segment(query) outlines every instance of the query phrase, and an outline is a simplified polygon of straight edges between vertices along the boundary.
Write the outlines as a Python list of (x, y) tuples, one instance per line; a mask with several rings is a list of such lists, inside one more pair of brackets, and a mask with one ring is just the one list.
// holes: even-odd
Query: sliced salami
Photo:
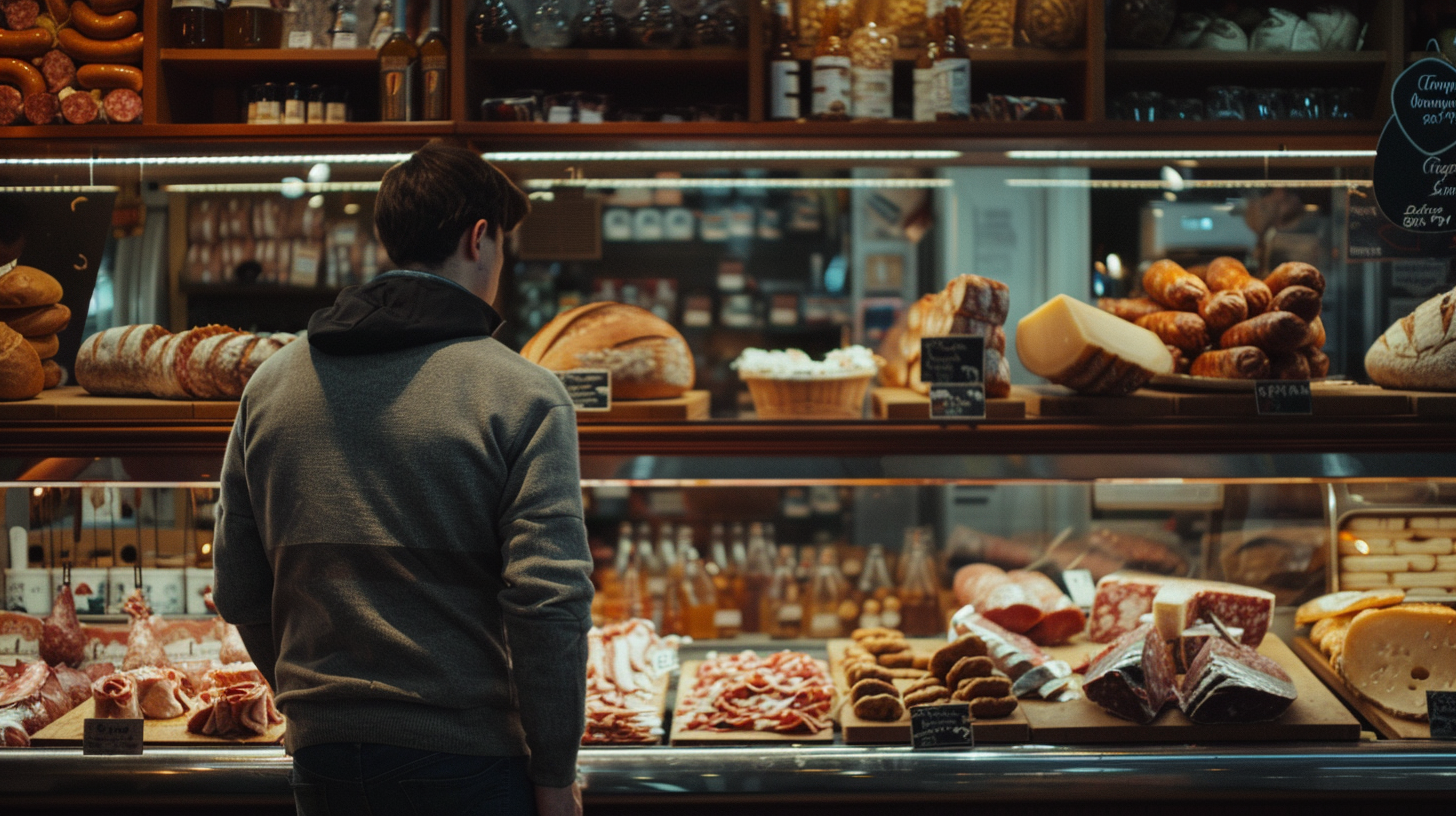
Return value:
[(15, 87), (8, 85), (0, 85), (0, 126), (12, 124), (20, 118), (23, 111), (23, 98), (21, 92)]
[(76, 92), (65, 96), (61, 101), (61, 112), (67, 122), (78, 125), (94, 123), (100, 115), (100, 107), (96, 101), (90, 94), (82, 92)]
[(60, 111), (60, 103), (55, 93), (33, 93), (24, 100), (23, 106), (26, 119), (31, 123), (37, 125), (53, 124)]
[(1105, 576), (1098, 582), (1088, 629), (1089, 638), (1095, 642), (1106, 643), (1115, 641), (1125, 634), (1138, 628), (1141, 616), (1151, 613), (1154, 597), (1166, 580), (1158, 576), (1129, 573), (1114, 573)]
[(40, 67), (47, 84), (47, 90), (52, 93), (58, 93), (61, 89), (75, 85), (77, 70), (74, 62), (69, 55), (59, 49), (52, 49), (46, 53), (41, 60)]
[(22, 31), (36, 27), (40, 12), (39, 3), (35, 0), (9, 0), (4, 5), (3, 12), (7, 28), (13, 31)]
[(132, 90), (125, 88), (118, 88), (107, 93), (103, 100), (103, 107), (108, 121), (121, 124), (133, 122), (140, 118), (142, 111), (142, 100), (139, 94)]

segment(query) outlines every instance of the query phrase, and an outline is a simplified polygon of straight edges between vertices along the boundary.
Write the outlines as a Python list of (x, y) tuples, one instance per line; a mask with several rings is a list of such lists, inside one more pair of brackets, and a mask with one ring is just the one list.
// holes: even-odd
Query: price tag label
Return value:
[(984, 338), (968, 336), (949, 336), (945, 337), (921, 338), (921, 376), (923, 381), (930, 383), (930, 417), (935, 418), (985, 418), (985, 398), (983, 381), (984, 351)]
[(83, 724), (83, 755), (141, 755), (143, 751), (143, 720), (139, 718), (135, 719), (112, 719), (86, 718)]
[(604, 369), (577, 369), (556, 373), (566, 389), (577, 411), (609, 411), (611, 406), (611, 372)]
[(1309, 380), (1286, 380), (1264, 381), (1256, 381), (1255, 389), (1256, 409), (1258, 415), (1310, 415), (1312, 411), (1312, 397)]
[(1090, 608), (1093, 604), (1095, 597), (1095, 584), (1089, 570), (1085, 569), (1064, 570), (1061, 575), (1071, 600), (1080, 608)]
[(679, 660), (676, 650), (664, 648), (654, 652), (651, 660), (654, 671), (658, 673), (669, 673), (675, 671), (679, 668)]
[(359, 47), (357, 33), (353, 32), (337, 32), (332, 35), (331, 47), (334, 49), (354, 49)]
[(287, 44), (287, 48), (294, 49), (309, 49), (313, 47), (313, 35), (311, 31), (301, 30), (295, 30), (288, 33)]
[(974, 748), (974, 737), (971, 717), (968, 703), (952, 703), (950, 704), (917, 706), (911, 708), (911, 741), (913, 749)]
[(931, 401), (930, 414), (932, 418), (984, 418), (986, 413), (984, 391), (981, 385), (963, 385), (933, 384), (929, 396)]
[(1426, 691), (1431, 737), (1433, 739), (1456, 740), (1456, 691), (1439, 691), (1430, 690)]

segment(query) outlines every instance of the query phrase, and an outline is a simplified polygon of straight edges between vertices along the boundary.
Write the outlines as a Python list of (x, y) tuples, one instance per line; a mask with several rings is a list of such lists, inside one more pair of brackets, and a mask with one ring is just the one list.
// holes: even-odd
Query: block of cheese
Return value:
[(1347, 539), (1342, 536), (1337, 547), (1341, 555), (1392, 555), (1396, 553), (1393, 541), (1389, 539), (1353, 537)]
[(1023, 318), (1017, 323), (1016, 344), (1018, 356), (1029, 371), (1054, 383), (1061, 384), (1083, 393), (1117, 395), (1127, 394), (1143, 385), (1156, 374), (1170, 374), (1173, 370), (1173, 359), (1160, 338), (1152, 332), (1066, 295), (1058, 295)]
[(1244, 630), (1240, 642), (1255, 647), (1263, 641), (1273, 612), (1275, 597), (1271, 592), (1234, 584), (1210, 581), (1178, 580), (1166, 583), (1155, 595), (1153, 603), (1153, 620), (1156, 628), (1165, 641), (1176, 641), (1188, 629), (1200, 621), (1211, 623), (1216, 616), (1225, 626)]
[(1398, 540), (1394, 542), (1395, 553), (1399, 555), (1416, 554), (1445, 555), (1453, 554), (1452, 539), (1448, 537), (1411, 540)]
[(1404, 517), (1360, 516), (1349, 520), (1346, 526), (1349, 530), (1361, 531), (1402, 529), (1405, 525)]
[(1296, 611), (1295, 622), (1297, 626), (1309, 625), (1318, 621), (1349, 614), (1369, 608), (1376, 608), (1399, 604), (1404, 598), (1405, 593), (1399, 589), (1380, 589), (1382, 590), (1344, 591), (1327, 594), (1311, 600), (1301, 605)]
[(1418, 720), (1427, 719), (1426, 690), (1456, 690), (1456, 611), (1437, 604), (1405, 604), (1400, 606), (1362, 611), (1354, 618), (1345, 634), (1341, 671), (1347, 686), (1383, 709), (1398, 716)]
[(1435, 556), (1436, 564), (1435, 569), (1439, 571), (1447, 571), (1456, 570), (1456, 554), (1439, 556)]
[(1430, 572), (1400, 572), (1391, 574), (1391, 582), (1393, 586), (1406, 588), (1417, 587), (1437, 587), (1456, 588), (1456, 572), (1450, 571)]
[(1434, 569), (1434, 555), (1357, 555), (1355, 556), (1346, 556), (1341, 559), (1341, 569), (1351, 572), (1398, 572), (1410, 570), (1419, 571), (1428, 571)]
[(1355, 590), (1372, 589), (1392, 586), (1391, 574), (1386, 572), (1341, 572), (1339, 580), (1341, 590)]

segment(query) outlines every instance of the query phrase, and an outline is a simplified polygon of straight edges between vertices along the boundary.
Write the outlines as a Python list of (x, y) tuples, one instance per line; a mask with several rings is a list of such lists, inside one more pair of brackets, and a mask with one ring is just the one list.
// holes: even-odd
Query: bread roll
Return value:
[(1196, 276), (1189, 273), (1176, 263), (1166, 259), (1153, 262), (1144, 274), (1142, 284), (1151, 299), (1173, 311), (1195, 311), (1199, 302), (1210, 293), (1209, 286)]
[(1269, 308), (1273, 295), (1268, 285), (1249, 274), (1243, 263), (1232, 257), (1224, 256), (1215, 259), (1209, 263), (1206, 278), (1209, 287), (1213, 292), (1228, 291), (1235, 291), (1243, 295), (1246, 305), (1247, 316), (1251, 317), (1263, 313)]
[(1410, 314), (1397, 321), (1375, 341), (1365, 357), (1366, 372), (1375, 383), (1388, 388), (1407, 388), (1433, 390), (1456, 390), (1456, 288), (1421, 304)]
[(35, 350), (39, 358), (43, 360), (52, 358), (58, 353), (59, 347), (58, 335), (54, 334), (38, 337), (26, 337), (26, 342), (30, 344)]
[(58, 333), (68, 325), (71, 314), (70, 309), (62, 303), (23, 308), (0, 309), (0, 322), (6, 323), (15, 331), (26, 337), (37, 337)]
[(1161, 311), (1136, 319), (1135, 324), (1154, 332), (1165, 344), (1179, 348), (1190, 356), (1196, 356), (1210, 343), (1206, 323), (1199, 315), (1191, 312)]
[(44, 377), (44, 383), (43, 390), (48, 390), (59, 386), (65, 380), (65, 371), (54, 360), (48, 359), (42, 361), (42, 366)]
[(45, 385), (45, 377), (41, 361), (34, 349), (19, 333), (0, 322), (0, 400), (19, 400), (32, 398), (41, 392)]
[(1234, 289), (1227, 289), (1213, 292), (1198, 303), (1198, 313), (1204, 320), (1211, 335), (1218, 336), (1226, 329), (1246, 319), (1249, 315), (1249, 309), (1246, 297), (1242, 292)]
[(18, 265), (0, 276), (0, 308), (26, 308), (50, 305), (59, 302), (63, 295), (63, 290), (59, 282), (52, 276), (38, 269), (31, 267)]
[(1104, 298), (1097, 299), (1098, 308), (1129, 321), (1134, 322), (1141, 317), (1162, 311), (1166, 308), (1147, 297), (1135, 298)]
[(521, 353), (524, 358), (555, 372), (583, 368), (608, 369), (612, 375), (612, 398), (624, 400), (673, 398), (680, 396), (692, 387), (695, 375), (693, 359), (687, 344), (675, 328), (646, 310), (631, 305), (609, 302), (598, 302), (577, 307), (558, 315), (527, 342)]
[(1321, 273), (1317, 268), (1307, 263), (1299, 262), (1286, 262), (1275, 268), (1264, 281), (1275, 296), (1284, 289), (1293, 285), (1298, 285), (1310, 288), (1322, 295), (1325, 288), (1325, 282)]

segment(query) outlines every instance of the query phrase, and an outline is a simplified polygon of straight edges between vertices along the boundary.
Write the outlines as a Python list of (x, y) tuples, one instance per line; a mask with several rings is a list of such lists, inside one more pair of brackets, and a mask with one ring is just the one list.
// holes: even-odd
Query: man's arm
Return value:
[(250, 656), (271, 687), (276, 691), (275, 672), (276, 657), (271, 624), (273, 573), (254, 517), (246, 476), (243, 439), (247, 404), (246, 396), (241, 404), (225, 454), (221, 476), (221, 491), (216, 513), (213, 553), (214, 571), (214, 602), (223, 619), (236, 625)]
[(514, 464), (502, 502), (500, 524), (506, 589), (499, 595), (509, 647), (522, 724), (531, 753), (530, 777), (537, 786), (562, 789), (573, 784), (576, 776), (576, 757), (585, 724), (585, 670), (592, 595), (591, 562), (583, 519), (574, 408), (562, 404), (548, 410)]

